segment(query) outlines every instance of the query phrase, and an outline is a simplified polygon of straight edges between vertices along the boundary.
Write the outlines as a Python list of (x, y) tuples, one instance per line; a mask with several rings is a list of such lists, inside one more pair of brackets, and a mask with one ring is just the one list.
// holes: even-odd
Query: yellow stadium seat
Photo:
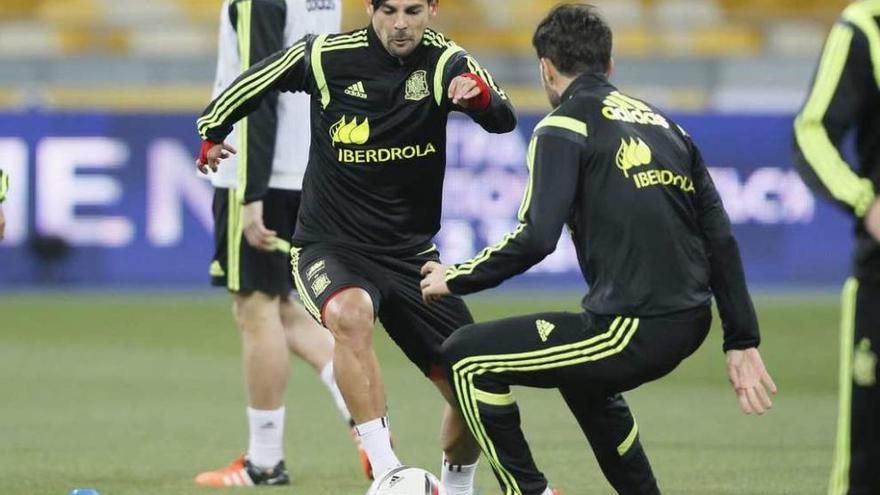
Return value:
[(36, 0), (4, 0), (3, 3), (2, 8), (0, 8), (0, 20), (23, 19), (32, 17), (39, 6), (40, 2)]
[(104, 12), (99, 4), (94, 0), (43, 0), (35, 12), (37, 18), (53, 25), (73, 25), (98, 27), (102, 20)]
[(203, 23), (212, 25), (218, 21), (220, 9), (222, 5), (223, 0), (175, 0), (175, 3), (179, 6), (180, 10), (186, 14), (189, 20), (198, 23)]

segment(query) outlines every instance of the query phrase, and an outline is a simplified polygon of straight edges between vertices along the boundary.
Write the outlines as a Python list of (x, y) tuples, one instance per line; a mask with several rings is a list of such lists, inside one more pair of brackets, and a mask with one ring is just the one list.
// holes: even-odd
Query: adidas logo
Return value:
[(274, 422), (270, 421), (267, 422), (260, 426), (260, 429), (264, 429), (262, 430), (269, 429), (274, 429), (276, 426)]
[(537, 320), (536, 325), (538, 332), (542, 342), (546, 342), (548, 339), (551, 332), (555, 329), (555, 325), (547, 321), (543, 320)]
[(611, 120), (647, 125), (653, 125), (662, 127), (669, 129), (671, 124), (661, 115), (655, 112), (645, 103), (616, 91), (613, 91), (607, 95), (603, 102), (604, 106), (602, 112), (604, 117)]
[(351, 96), (363, 99), (367, 99), (367, 95), (362, 81), (358, 81), (345, 89), (344, 93)]

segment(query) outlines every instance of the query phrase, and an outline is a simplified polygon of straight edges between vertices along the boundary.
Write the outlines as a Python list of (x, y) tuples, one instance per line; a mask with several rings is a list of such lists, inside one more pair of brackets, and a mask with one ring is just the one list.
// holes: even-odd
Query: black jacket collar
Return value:
[(590, 72), (579, 75), (569, 86), (562, 95), (561, 100), (565, 101), (572, 97), (576, 92), (582, 89), (591, 89), (597, 87), (611, 85), (604, 74), (596, 72)]

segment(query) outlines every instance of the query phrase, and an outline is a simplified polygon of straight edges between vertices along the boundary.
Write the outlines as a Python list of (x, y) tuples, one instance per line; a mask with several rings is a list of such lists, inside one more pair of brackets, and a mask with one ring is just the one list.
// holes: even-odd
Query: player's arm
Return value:
[(855, 4), (846, 11), (843, 19), (834, 25), (826, 43), (810, 93), (803, 108), (794, 122), (795, 142), (795, 164), (801, 176), (813, 190), (848, 210), (858, 217), (864, 217), (875, 198), (875, 192), (871, 182), (855, 173), (841, 155), (841, 145), (847, 133), (862, 117), (874, 79), (868, 39), (862, 30), (847, 20), (848, 16), (858, 16), (862, 6)]
[[(240, 186), (238, 192), (240, 201), (246, 204), (262, 199), (268, 190), (274, 156), (278, 118), (277, 114), (278, 92), (273, 90), (267, 93), (254, 111), (241, 122), (242, 139), (239, 146), (238, 170)], [(284, 34), (287, 4), (282, 0), (245, 0), (231, 3), (229, 16), (237, 34), (239, 52), (243, 70), (284, 48)]]
[(699, 151), (690, 139), (686, 138), (691, 149), (693, 159), (692, 168), (699, 224), (704, 240), (710, 266), (710, 284), (722, 321), (728, 378), (736, 394), (741, 410), (747, 414), (763, 414), (773, 405), (769, 395), (777, 393), (777, 387), (768, 373), (758, 350), (760, 335), (754, 306), (748, 291), (741, 257), (737, 242), (733, 235), (730, 223), (720, 198)]
[(556, 116), (544, 120), (536, 130), (529, 148), (529, 180), (519, 212), (520, 224), (499, 243), (483, 250), (471, 260), (449, 267), (445, 272), (445, 283), (452, 294), (467, 294), (496, 286), (505, 280), (525, 271), (542, 260), (556, 249), (564, 224), (569, 217), (578, 186), (580, 169), (586, 152), (586, 124), (573, 118)]
[(206, 164), (215, 170), (220, 158), (224, 158), (218, 150), (220, 145), (232, 131), (235, 123), (256, 110), (269, 94), (275, 91), (300, 91), (311, 92), (311, 88), (306, 53), (310, 48), (312, 38), (308, 35), (291, 46), (264, 59), (244, 72), (227, 88), (210, 103), (197, 121), (198, 130), (203, 140), (202, 152), (199, 161), (201, 169)]
[(760, 334), (754, 306), (747, 288), (739, 247), (732, 231), (730, 221), (717, 190), (699, 151), (690, 138), (686, 138), (692, 155), (692, 175), (694, 183), (699, 224), (709, 259), (710, 269), (710, 285), (718, 307), (724, 333), (724, 351), (735, 349), (740, 350), (758, 346), (760, 342)]
[(501, 87), (496, 83), (492, 75), (485, 69), (470, 55), (464, 52), (458, 52), (451, 60), (446, 77), (446, 97), (452, 109), (463, 111), (488, 132), (497, 133), (504, 133), (512, 131), (516, 126), (516, 116), (515, 111), (508, 97)]

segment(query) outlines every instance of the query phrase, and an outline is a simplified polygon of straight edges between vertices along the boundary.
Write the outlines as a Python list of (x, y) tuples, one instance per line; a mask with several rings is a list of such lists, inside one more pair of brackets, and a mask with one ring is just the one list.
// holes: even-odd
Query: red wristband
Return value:
[(478, 75), (471, 72), (462, 74), (462, 76), (473, 80), (481, 90), (480, 94), (472, 99), (468, 109), (478, 111), (484, 111), (489, 107), (492, 97), (491, 91), (487, 83)]
[(207, 154), (210, 149), (218, 144), (210, 141), (206, 139), (202, 141), (199, 156), (199, 163), (206, 164), (207, 162)]

